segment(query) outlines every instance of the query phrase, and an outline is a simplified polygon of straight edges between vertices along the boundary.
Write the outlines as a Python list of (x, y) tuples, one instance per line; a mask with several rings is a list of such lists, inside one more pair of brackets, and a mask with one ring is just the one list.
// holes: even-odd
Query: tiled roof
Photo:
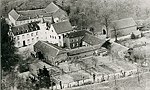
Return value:
[(58, 6), (52, 2), (52, 3), (49, 4), (46, 8), (42, 9), (31, 10), (21, 11), (15, 11), (14, 9), (8, 14), (10, 15), (16, 20), (20, 20), (18, 21), (32, 19), (42, 17), (51, 17), (53, 14), (55, 15), (53, 16), (58, 16), (53, 13), (57, 12), (57, 11), (61, 12), (56, 14), (61, 14), (63, 13), (59, 10), (62, 10), (58, 7), (60, 6)]
[(126, 18), (124, 19), (116, 20), (111, 22), (110, 29), (113, 30), (114, 30), (113, 27), (116, 27), (114, 28), (118, 30), (122, 29), (134, 26), (136, 26), (136, 24), (134, 20), (132, 19), (134, 18)]
[(104, 39), (100, 39), (94, 36), (89, 34), (85, 34), (85, 38), (84, 36), (83, 41), (91, 45), (99, 45), (97, 44), (102, 45), (104, 44), (106, 40)]
[(46, 12), (56, 12), (59, 8), (57, 5), (52, 2), (45, 8)]
[(60, 34), (65, 32), (72, 31), (72, 27), (69, 21), (62, 21), (64, 22), (60, 22), (52, 24), (57, 34)]
[(43, 9), (38, 9), (36, 10), (32, 10), (22, 11), (18, 11), (18, 14), (21, 16), (17, 19), (20, 20), (24, 20), (36, 18), (39, 17), (37, 18), (41, 17), (43, 17), (41, 16), (46, 14), (46, 11)]
[(59, 48), (54, 45), (50, 43), (48, 43), (44, 41), (38, 41), (34, 46), (34, 48), (37, 48), (42, 52), (47, 55), (51, 55), (52, 57), (56, 57), (61, 51), (60, 46)]
[(72, 32), (67, 35), (68, 38), (73, 38), (85, 36), (86, 33), (90, 33), (89, 34), (91, 33), (85, 30), (80, 30), (78, 31)]
[(40, 30), (40, 28), (37, 23), (39, 22), (31, 22), (33, 23), (23, 24), (25, 25), (16, 26), (11, 28), (14, 35), (17, 35), (26, 33), (38, 30)]
[(102, 48), (101, 45), (92, 45), (94, 46), (84, 47), (83, 47), (72, 49), (68, 51), (68, 55), (72, 56), (73, 55), (84, 53), (92, 51), (97, 50), (101, 48), (101, 50), (105, 50), (105, 48)]
[(14, 20), (17, 20), (18, 19), (20, 15), (13, 9), (9, 12), (9, 15), (13, 17)]

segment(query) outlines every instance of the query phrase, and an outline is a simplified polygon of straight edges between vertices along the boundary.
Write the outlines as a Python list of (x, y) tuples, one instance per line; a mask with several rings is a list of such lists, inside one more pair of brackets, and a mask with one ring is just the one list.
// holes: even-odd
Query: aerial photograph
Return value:
[(0, 7), (1, 15), (1, 63), (1, 90), (150, 90), (150, 0), (1, 0), (1, 9)]

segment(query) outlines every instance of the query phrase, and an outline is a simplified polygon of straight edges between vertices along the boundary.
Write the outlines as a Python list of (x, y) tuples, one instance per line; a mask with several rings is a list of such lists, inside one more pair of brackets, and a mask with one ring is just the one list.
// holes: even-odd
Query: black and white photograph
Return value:
[(1, 9), (0, 7), (1, 15), (1, 29), (0, 33), (1, 53), (1, 90), (150, 90), (150, 0), (1, 0)]

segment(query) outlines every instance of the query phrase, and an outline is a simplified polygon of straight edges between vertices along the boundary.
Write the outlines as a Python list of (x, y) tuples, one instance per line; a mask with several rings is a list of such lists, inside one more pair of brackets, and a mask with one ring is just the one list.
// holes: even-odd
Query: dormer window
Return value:
[(23, 34), (23, 31), (21, 31), (21, 34)]
[(18, 36), (19, 34), (19, 32), (17, 31)]
[(33, 33), (31, 33), (31, 36), (33, 36)]
[(19, 40), (19, 36), (17, 36), (17, 40)]
[(28, 30), (25, 31), (28, 32)]
[(31, 24), (31, 27), (33, 27), (33, 24)]
[(36, 30), (39, 30), (37, 29), (39, 28), (35, 27)]

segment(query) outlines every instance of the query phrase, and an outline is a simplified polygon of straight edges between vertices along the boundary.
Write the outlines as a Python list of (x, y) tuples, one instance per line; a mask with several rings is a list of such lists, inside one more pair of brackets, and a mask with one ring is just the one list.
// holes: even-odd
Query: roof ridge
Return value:
[[(56, 49), (57, 51), (57, 53), (56, 56), (60, 50), (57, 48), (51, 45), (46, 42), (43, 41), (43, 43), (44, 43), (49, 46)], [(54, 45), (54, 44), (53, 43), (53, 45)]]

